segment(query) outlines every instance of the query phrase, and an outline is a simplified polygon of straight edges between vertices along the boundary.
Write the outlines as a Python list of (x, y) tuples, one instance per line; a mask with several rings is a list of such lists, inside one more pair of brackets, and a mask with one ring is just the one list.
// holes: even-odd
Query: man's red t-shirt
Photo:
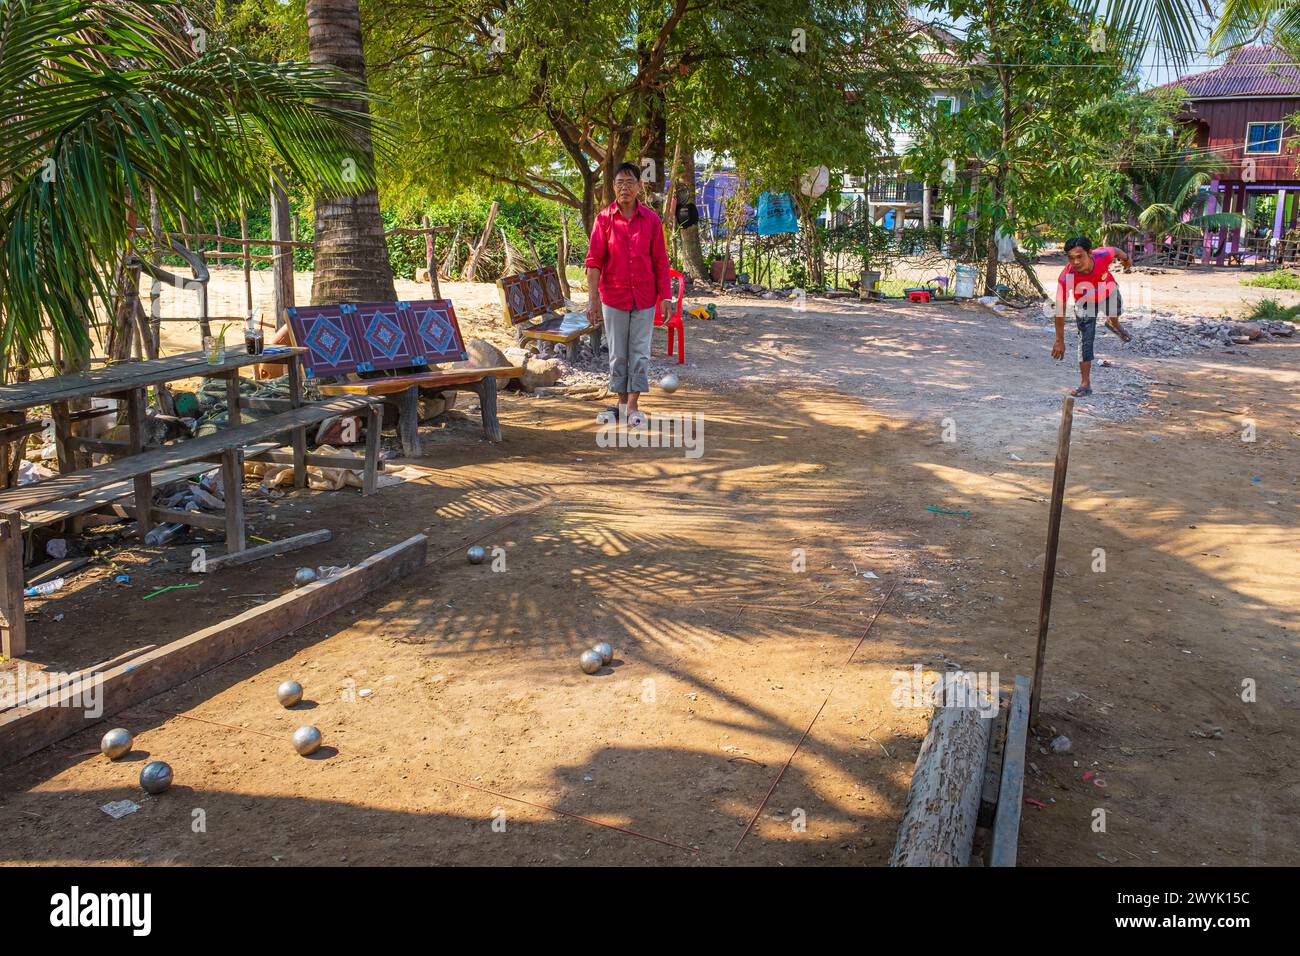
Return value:
[(1060, 275), (1058, 282), (1058, 299), (1068, 303), (1070, 294), (1080, 301), (1103, 301), (1110, 297), (1117, 289), (1117, 284), (1109, 269), (1115, 258), (1116, 249), (1109, 247), (1099, 247), (1091, 251), (1093, 266), (1090, 273), (1076, 273), (1072, 265), (1067, 265)]

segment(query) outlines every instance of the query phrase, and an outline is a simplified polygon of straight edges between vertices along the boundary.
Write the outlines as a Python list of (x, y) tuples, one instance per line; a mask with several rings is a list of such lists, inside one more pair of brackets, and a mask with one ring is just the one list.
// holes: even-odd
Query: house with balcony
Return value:
[(929, 87), (929, 102), (918, 117), (893, 122), (890, 132), (894, 172), (873, 176), (851, 177), (850, 183), (865, 204), (873, 222), (890, 224), (898, 231), (907, 226), (951, 225), (952, 205), (944, 202), (942, 185), (910, 179), (902, 171), (902, 158), (918, 136), (924, 133), (928, 120), (957, 113), (971, 102), (976, 90), (967, 84), (957, 85), (957, 78), (969, 75), (959, 69), (963, 62), (958, 53), (961, 41), (952, 33), (938, 26), (909, 17), (909, 26), (921, 60), (935, 67), (936, 82)]

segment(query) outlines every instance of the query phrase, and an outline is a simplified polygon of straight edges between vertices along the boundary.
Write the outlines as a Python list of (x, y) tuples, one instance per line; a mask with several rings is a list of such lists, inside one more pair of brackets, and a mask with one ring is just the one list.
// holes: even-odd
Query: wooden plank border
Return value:
[(0, 714), (0, 766), (8, 765), (111, 715), (194, 678), (231, 659), (275, 641), (420, 568), (426, 562), (428, 541), (424, 534), (418, 534), (368, 558), (337, 576), (307, 585), (243, 613), (193, 633), (103, 671), (94, 672), (102, 713), (87, 717), (84, 705), (85, 686), (75, 682)]
[(1026, 748), (1030, 716), (1030, 681), (1028, 677), (1016, 675), (1008, 718), (999, 796), (992, 832), (992, 842), (989, 865), (996, 867), (1014, 867), (1016, 863), (1023, 794)]

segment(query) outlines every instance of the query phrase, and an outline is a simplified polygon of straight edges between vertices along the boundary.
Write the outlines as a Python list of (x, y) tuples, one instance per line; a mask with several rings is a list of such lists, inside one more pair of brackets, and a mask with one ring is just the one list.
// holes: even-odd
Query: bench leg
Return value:
[(223, 450), (221, 458), (222, 481), (225, 499), (225, 511), (227, 554), (232, 554), (244, 550), (246, 546), (244, 518), (244, 504), (242, 496), (243, 464), (243, 450), (238, 448)]
[(377, 402), (371, 404), (367, 410), (365, 459), (363, 475), (363, 496), (371, 495), (376, 491), (378, 464), (383, 417), (383, 406)]
[(0, 651), (6, 659), (22, 657), (26, 651), (26, 635), (24, 601), (23, 539), (20, 516), (16, 513), (0, 519), (0, 589), (0, 611), (4, 615), (3, 629), (0, 633)]
[(67, 403), (62, 402), (53, 402), (51, 406), (51, 413), (53, 422), (58, 470), (62, 473), (74, 470), (73, 454), (66, 442), (71, 436), (71, 425)]
[[(302, 426), (292, 431), (292, 444), (294, 479), (294, 488), (299, 489), (307, 487), (307, 475), (305, 458), (307, 449), (306, 426)], [(294, 409), (302, 405), (302, 388), (300, 362), (299, 357), (289, 362), (290, 403)]]
[(419, 435), (419, 386), (411, 386), (402, 393), (399, 410), (399, 431), (404, 456), (410, 458), (419, 457), (422, 451)]
[(502, 437), (497, 408), (497, 382), (495, 376), (489, 375), (474, 385), (474, 390), (478, 396), (480, 405), (482, 424), (485, 436), (492, 442), (499, 443)]
[[(147, 412), (147, 401), (144, 389), (132, 389), (127, 400), (129, 425), (129, 453), (133, 455), (140, 454), (145, 448), (144, 435)], [(152, 527), (152, 481), (150, 473), (134, 477), (134, 501), (137, 524), (137, 535), (141, 541)]]

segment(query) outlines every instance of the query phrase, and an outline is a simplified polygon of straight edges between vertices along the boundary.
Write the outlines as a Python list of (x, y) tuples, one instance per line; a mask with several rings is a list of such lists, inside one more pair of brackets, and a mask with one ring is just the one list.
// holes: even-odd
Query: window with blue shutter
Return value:
[(1274, 154), (1279, 154), (1281, 150), (1282, 128), (1282, 122), (1259, 122), (1248, 124), (1245, 151), (1247, 155)]

